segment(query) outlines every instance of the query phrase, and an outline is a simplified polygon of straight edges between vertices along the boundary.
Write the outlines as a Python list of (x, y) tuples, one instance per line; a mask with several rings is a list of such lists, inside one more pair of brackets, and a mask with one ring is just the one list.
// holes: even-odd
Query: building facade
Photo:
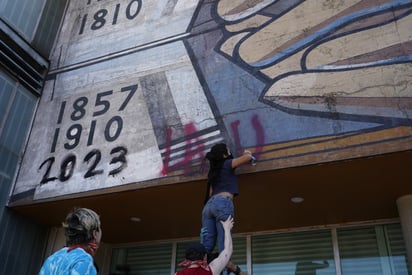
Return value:
[[(241, 195), (235, 198), (236, 214), (234, 260), (251, 274), (409, 274), (412, 256), (412, 190), (409, 164), (412, 159), (412, 34), (410, 30), (412, 1), (312, 0), (211, 1), (177, 0), (146, 1), (142, 0), (8, 1), (0, 3), (2, 44), (1, 93), (2, 117), (0, 123), (2, 202), (0, 221), (3, 225), (1, 250), (4, 273), (34, 274), (45, 257), (64, 244), (59, 223), (73, 206), (91, 207), (102, 216), (103, 243), (96, 258), (103, 274), (174, 274), (187, 242), (198, 238), (207, 167), (204, 156), (214, 143), (225, 142), (236, 156), (245, 149), (252, 150), (258, 163), (238, 169)], [(27, 263), (18, 265), (15, 259), (22, 249), (28, 252)], [(14, 244), (22, 242), (17, 251)]]

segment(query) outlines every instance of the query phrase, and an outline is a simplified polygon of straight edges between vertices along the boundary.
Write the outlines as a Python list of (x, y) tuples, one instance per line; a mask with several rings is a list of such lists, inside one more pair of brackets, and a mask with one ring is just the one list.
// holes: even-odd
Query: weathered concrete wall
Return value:
[(403, 150), (412, 148), (412, 14), (412, 1), (309, 0), (213, 1), (175, 0), (144, 1), (136, 0), (112, 1), (84, 0), (70, 2), (59, 39), (52, 57), (52, 65), (12, 199), (31, 197), (36, 200), (119, 186), (169, 183), (205, 177), (204, 153), (216, 142), (227, 142), (234, 152), (247, 148), (254, 151), (260, 164), (240, 172), (251, 172), (339, 160)]

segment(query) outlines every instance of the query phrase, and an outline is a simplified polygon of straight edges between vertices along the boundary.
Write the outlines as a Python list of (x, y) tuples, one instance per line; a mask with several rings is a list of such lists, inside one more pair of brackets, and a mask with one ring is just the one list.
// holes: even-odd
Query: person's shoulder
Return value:
[(72, 255), (70, 257), (76, 260), (76, 261), (79, 260), (93, 261), (93, 257), (83, 249), (81, 248), (75, 248), (68, 253)]
[(60, 255), (64, 255), (67, 251), (67, 247), (62, 247), (64, 248), (61, 248), (50, 255), (48, 258), (59, 257)]
[(231, 168), (232, 163), (233, 159), (225, 159), (223, 166), (226, 168), (227, 167)]

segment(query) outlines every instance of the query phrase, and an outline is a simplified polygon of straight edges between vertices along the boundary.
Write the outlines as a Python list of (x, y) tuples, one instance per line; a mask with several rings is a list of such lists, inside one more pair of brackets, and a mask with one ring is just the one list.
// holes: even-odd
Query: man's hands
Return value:
[(226, 221), (219, 221), (221, 222), (223, 227), (225, 231), (230, 231), (233, 227), (234, 221), (232, 216), (229, 216)]

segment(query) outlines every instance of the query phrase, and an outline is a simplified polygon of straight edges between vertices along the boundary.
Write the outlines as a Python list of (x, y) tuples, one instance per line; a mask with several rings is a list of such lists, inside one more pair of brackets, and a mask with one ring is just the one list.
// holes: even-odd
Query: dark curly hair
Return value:
[(220, 180), (220, 175), (221, 171), (224, 161), (228, 158), (232, 158), (232, 156), (228, 154), (228, 148), (226, 144), (224, 143), (220, 143), (213, 146), (210, 151), (206, 154), (205, 158), (209, 160), (209, 167), (207, 187), (204, 204), (205, 203), (206, 203), (209, 198), (209, 192), (210, 188), (212, 185)]
[(185, 258), (192, 261), (201, 260), (202, 260), (204, 256), (206, 253), (206, 249), (203, 244), (196, 242), (192, 243), (190, 243), (187, 247), (185, 253)]

